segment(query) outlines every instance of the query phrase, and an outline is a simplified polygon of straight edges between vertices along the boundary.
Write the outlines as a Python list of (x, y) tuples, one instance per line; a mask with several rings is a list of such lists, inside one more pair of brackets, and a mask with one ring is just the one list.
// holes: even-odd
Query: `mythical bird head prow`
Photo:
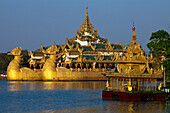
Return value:
[(10, 52), (12, 53), (8, 53), (8, 55), (19, 56), (21, 56), (21, 51), (22, 51), (21, 47), (17, 47), (15, 48)]

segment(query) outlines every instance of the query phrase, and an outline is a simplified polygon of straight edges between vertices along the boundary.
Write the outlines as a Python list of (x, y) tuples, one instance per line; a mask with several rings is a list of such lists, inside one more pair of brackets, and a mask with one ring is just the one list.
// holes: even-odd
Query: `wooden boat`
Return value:
[[(106, 90), (105, 88), (102, 92), (102, 99), (106, 100), (129, 100), (133, 101), (140, 100), (138, 101), (142, 100), (146, 101), (147, 100), (151, 100), (155, 101), (162, 100), (166, 100), (170, 99), (170, 89), (169, 87), (163, 88), (162, 87), (159, 91), (157, 85), (151, 87), (149, 83), (144, 85), (144, 82), (145, 81), (141, 82), (142, 83), (140, 86), (140, 82), (132, 85), (129, 84), (133, 84), (128, 82), (127, 82), (127, 78), (126, 80), (127, 84), (123, 84), (119, 85), (121, 84), (117, 83), (121, 81), (122, 84), (121, 78), (117, 79), (119, 80), (113, 83), (113, 78), (108, 78), (112, 80), (107, 81)], [(141, 80), (143, 80), (145, 79), (141, 78)], [(135, 84), (136, 86), (136, 88), (135, 89)], [(139, 82), (139, 77), (138, 80)], [(133, 83), (135, 82), (134, 80)]]

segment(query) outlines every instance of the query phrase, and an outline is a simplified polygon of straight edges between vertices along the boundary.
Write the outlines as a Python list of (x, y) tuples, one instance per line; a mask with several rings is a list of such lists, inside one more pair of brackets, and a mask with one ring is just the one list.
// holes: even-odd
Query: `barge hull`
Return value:
[(102, 94), (102, 99), (107, 100), (151, 100), (155, 101), (162, 100), (166, 100), (166, 93), (163, 92), (161, 93), (147, 92), (149, 93), (144, 92), (146, 93), (142, 92), (134, 92), (136, 93), (132, 92), (126, 92), (110, 91), (104, 91), (103, 89)]

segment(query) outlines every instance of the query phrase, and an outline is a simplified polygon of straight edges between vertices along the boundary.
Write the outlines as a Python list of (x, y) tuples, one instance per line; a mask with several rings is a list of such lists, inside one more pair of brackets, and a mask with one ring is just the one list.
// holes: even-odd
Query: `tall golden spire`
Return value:
[(134, 22), (133, 24), (132, 31), (133, 29), (132, 37), (133, 41), (132, 39), (131, 43), (135, 44), (139, 42), (136, 40), (136, 36)]
[(88, 7), (86, 7), (86, 14), (83, 24), (82, 23), (81, 29), (86, 31), (87, 32), (88, 32), (95, 27), (93, 26), (92, 25), (88, 15)]
[[(97, 34), (97, 30), (98, 29), (94, 30), (94, 26), (92, 26), (92, 24), (89, 18), (88, 13), (88, 7), (86, 7), (86, 13), (85, 18), (82, 24), (82, 26), (80, 26), (80, 30), (77, 30), (77, 33), (75, 34), (75, 38), (82, 38), (83, 36), (89, 36), (93, 38), (97, 38), (101, 37)], [(87, 37), (84, 39), (84, 37), (83, 40), (87, 40), (86, 39), (87, 38), (88, 41), (89, 39)]]
[(88, 6), (86, 6), (86, 16), (88, 16)]

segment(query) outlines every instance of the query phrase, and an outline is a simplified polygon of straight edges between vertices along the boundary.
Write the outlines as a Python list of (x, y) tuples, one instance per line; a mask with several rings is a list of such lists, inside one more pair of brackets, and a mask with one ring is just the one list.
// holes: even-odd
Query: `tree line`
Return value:
[[(9, 52), (5, 53), (0, 53), (0, 74), (5, 74), (7, 70), (7, 68), (9, 64), (11, 61), (12, 59), (13, 61), (14, 56), (10, 55), (8, 55)], [(22, 56), (23, 54), (21, 62), (21, 67), (29, 67), (29, 63), (28, 60), (30, 57), (28, 55), (28, 51), (26, 50), (22, 50)]]
[[(154, 63), (153, 61), (153, 64), (152, 64), (154, 68), (161, 67), (162, 64), (165, 70), (166, 80), (169, 81), (170, 79), (170, 34), (164, 30), (159, 30), (157, 31), (152, 33), (150, 39), (149, 38), (150, 42), (147, 45), (147, 46), (155, 59), (156, 59)], [(162, 58), (164, 59), (162, 62)]]

